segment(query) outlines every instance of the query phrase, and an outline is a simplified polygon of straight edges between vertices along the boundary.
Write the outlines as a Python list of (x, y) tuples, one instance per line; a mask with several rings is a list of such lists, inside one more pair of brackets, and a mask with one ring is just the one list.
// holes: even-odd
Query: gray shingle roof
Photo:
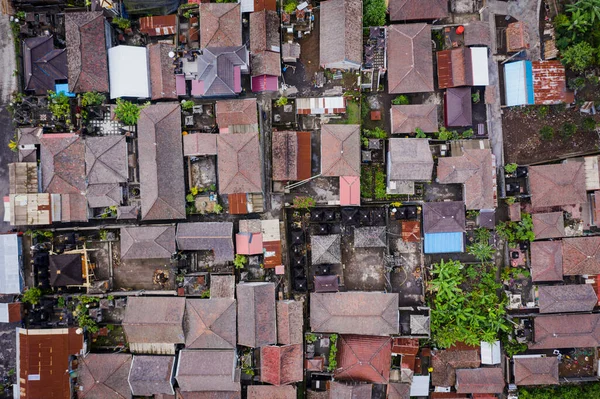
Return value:
[(593, 287), (588, 284), (579, 284), (577, 285), (541, 286), (538, 287), (540, 313), (552, 313), (583, 312), (592, 311), (598, 303), (598, 297)]
[(128, 379), (131, 389), (133, 395), (144, 396), (151, 396), (157, 394), (166, 394), (173, 395), (174, 391), (171, 380), (175, 358), (174, 356), (134, 356)]
[[(236, 374), (235, 369), (237, 359), (234, 350), (183, 350), (179, 352), (179, 357), (176, 378), (181, 391), (186, 392), (194, 392), (215, 391), (236, 392), (241, 390), (239, 379)], [(235, 334), (235, 326), (233, 329)]]
[(359, 248), (363, 248), (386, 247), (386, 226), (369, 226), (367, 227), (363, 227), (355, 228), (354, 233), (354, 247)]
[(465, 232), (465, 206), (463, 202), (459, 201), (445, 201), (443, 202), (429, 202), (423, 204), (423, 229), (424, 233)]
[(341, 263), (341, 239), (340, 235), (313, 235), (311, 238), (311, 249), (312, 263), (313, 265), (324, 264), (331, 264), (329, 263), (337, 264)]
[(356, 68), (360, 67), (362, 60), (362, 51), (363, 47), (362, 38), (362, 0), (330, 0), (321, 4), (321, 8), (320, 15), (321, 19), (320, 26), (320, 65), (327, 67), (336, 66), (342, 64), (353, 64)]
[(276, 321), (275, 286), (273, 283), (265, 283), (258, 282), (254, 283), (241, 283), (237, 285), (238, 313), (237, 321), (238, 323), (238, 344), (245, 346), (257, 348), (262, 346), (275, 344), (277, 340)]
[(125, 136), (104, 136), (100, 137), (88, 137), (85, 141), (86, 151), (85, 155), (86, 171), (86, 176), (89, 184), (118, 183), (127, 181), (129, 176), (127, 152), (127, 145)]
[(183, 327), (183, 321), (185, 305), (185, 298), (181, 297), (129, 297), (122, 324), (128, 341), (132, 343), (160, 343), (183, 344), (185, 341)]
[(191, 251), (204, 250), (211, 250), (214, 252), (215, 260), (219, 262), (230, 261), (234, 260), (233, 231), (233, 223), (229, 222), (196, 222), (194, 223), (180, 223), (177, 227), (177, 245), (179, 250), (187, 250)]
[(121, 259), (170, 259), (172, 254), (176, 252), (175, 237), (175, 227), (167, 226), (145, 226), (143, 227), (122, 227), (120, 235), (121, 237)]
[(404, 138), (391, 138), (389, 141), (389, 154), (391, 166), (390, 180), (401, 181), (430, 181), (432, 178), (434, 162), (430, 148), (428, 139)]

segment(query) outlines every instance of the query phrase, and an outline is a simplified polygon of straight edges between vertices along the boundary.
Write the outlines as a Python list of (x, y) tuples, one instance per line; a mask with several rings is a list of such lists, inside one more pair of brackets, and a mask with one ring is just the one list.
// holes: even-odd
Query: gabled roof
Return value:
[[(169, 56), (169, 52), (172, 51), (172, 46), (164, 43), (153, 43), (148, 46), (149, 69), (151, 84), (151, 100), (166, 99), (177, 99), (176, 78), (172, 66), (172, 60)], [(155, 16), (149, 18), (160, 18)]]
[(389, 179), (392, 181), (430, 181), (432, 178), (434, 162), (430, 148), (428, 139), (404, 138), (392, 138), (388, 140), (389, 146), (389, 161), (391, 165)]
[(471, 88), (450, 88), (446, 90), (444, 99), (445, 121), (445, 125), (449, 127), (455, 127), (472, 126), (472, 107)]
[(77, 393), (77, 399), (98, 399), (102, 398), (111, 399), (126, 399), (131, 397), (131, 390), (128, 383), (128, 377), (132, 361), (132, 355), (121, 353), (109, 353), (103, 354), (91, 353), (84, 357), (79, 357), (78, 362), (78, 384), (81, 389)]
[(85, 154), (86, 172), (86, 177), (89, 184), (117, 183), (126, 182), (129, 176), (127, 152), (127, 145), (125, 136), (103, 136), (99, 137), (88, 137), (85, 141), (86, 150)]
[(391, 21), (424, 20), (431, 20), (443, 18), (449, 15), (448, 8), (448, 0), (429, 0), (425, 1), (419, 0), (390, 0), (389, 8), (390, 18)]
[(241, 345), (255, 348), (267, 345), (275, 344), (277, 340), (276, 323), (275, 286), (273, 283), (254, 282), (256, 283), (243, 283), (237, 284), (238, 314), (237, 320), (238, 324), (238, 344)]
[(257, 115), (257, 102), (255, 98), (248, 99), (222, 100), (216, 102), (216, 106), (215, 110), (216, 114), (216, 122), (219, 128), (220, 133), (237, 133), (236, 127), (243, 125), (249, 125), (251, 128), (251, 132), (257, 131), (258, 118)]
[(433, 103), (428, 104), (398, 105), (392, 105), (390, 113), (391, 117), (392, 133), (396, 134), (413, 133), (419, 128), (425, 132), (436, 132), (438, 129), (438, 114), (437, 105)]
[(532, 282), (549, 281), (563, 281), (563, 247), (561, 241), (536, 241), (531, 243), (531, 262), (530, 266), (532, 274)]
[(391, 338), (387, 337), (379, 337), (356, 335), (341, 335), (338, 343), (337, 368), (334, 373), (335, 380), (360, 381), (370, 382), (386, 384), (389, 380), (391, 364)]
[[(181, 391), (186, 392), (208, 392), (212, 391), (227, 392), (239, 392), (241, 389), (239, 379), (236, 375), (236, 354), (234, 350), (186, 350), (179, 351), (179, 359), (176, 374), (176, 378)], [(235, 326), (233, 330), (235, 334)]]
[(274, 131), (272, 134), (272, 154), (273, 180), (281, 181), (286, 180), (298, 180), (299, 158), (299, 141), (296, 132), (286, 131)]
[(133, 358), (128, 380), (133, 396), (151, 396), (160, 394), (173, 395), (174, 391), (171, 380), (172, 379), (175, 357), (173, 356), (142, 356), (136, 355)]
[(465, 207), (463, 202), (459, 201), (445, 201), (443, 202), (427, 202), (423, 204), (423, 229), (424, 233), (465, 232)]
[(433, 74), (433, 60), (431, 38), (431, 27), (423, 23), (418, 24), (392, 25), (388, 28), (387, 52), (388, 56), (388, 87), (389, 93), (406, 93), (429, 92), (434, 91)]
[(249, 385), (247, 393), (248, 391), (247, 399), (261, 399), (265, 398), (274, 399), (297, 399), (296, 387), (288, 385), (284, 386), (255, 385)]
[(473, 72), (471, 62), (471, 52), (469, 48), (463, 47), (460, 47), (447, 50), (443, 50), (436, 52), (437, 64), (438, 86), (440, 89), (463, 86), (469, 86), (473, 85)]
[(386, 238), (386, 226), (367, 226), (365, 227), (358, 227), (354, 229), (354, 248), (366, 248), (387, 247)]
[(102, 11), (65, 13), (65, 25), (67, 49), (69, 91), (75, 93), (94, 91), (109, 92), (109, 86), (107, 56), (107, 47), (105, 35), (105, 19)]
[(175, 237), (175, 227), (171, 226), (144, 226), (142, 227), (121, 227), (120, 233), (121, 241), (121, 259), (170, 259), (172, 255), (176, 252)]
[(267, 346), (261, 347), (261, 367), (260, 371), (261, 381), (275, 385), (283, 385), (298, 382), (303, 380), (303, 344), (296, 344), (281, 346)]
[(122, 324), (129, 343), (140, 343), (153, 344), (157, 343), (178, 344), (183, 344), (185, 341), (183, 327), (183, 321), (185, 305), (185, 298), (181, 297), (129, 297)]
[(362, 36), (362, 19), (363, 13), (361, 0), (330, 0), (320, 5), (320, 65), (326, 68), (342, 64), (352, 64), (358, 69), (362, 62), (362, 51), (363, 47)]
[(282, 301), (277, 301), (276, 305), (277, 327), (277, 342), (280, 344), (302, 344), (303, 342), (304, 321), (303, 306), (303, 301), (284, 300)]
[(177, 226), (177, 246), (179, 250), (191, 251), (206, 250), (213, 250), (216, 262), (231, 261), (234, 259), (233, 237), (233, 223), (229, 222), (195, 222), (191, 223), (179, 223)]
[(341, 382), (334, 381), (330, 383), (329, 399), (371, 399), (372, 397), (373, 384), (348, 384)]
[(456, 382), (456, 369), (476, 368), (480, 366), (480, 355), (476, 349), (471, 350), (443, 350), (435, 352), (432, 358), (432, 365), (433, 369), (432, 376), (432, 386), (449, 387), (454, 386)]
[(324, 176), (360, 176), (360, 125), (327, 124), (322, 126), (321, 131), (321, 174)]
[(502, 368), (496, 367), (494, 368), (460, 369), (456, 370), (456, 391), (459, 393), (501, 393), (504, 391), (505, 383)]
[(85, 176), (85, 147), (83, 141), (78, 135), (69, 133), (63, 134), (44, 134), (40, 140), (41, 148), (42, 190), (49, 193), (62, 194), (72, 193), (77, 194), (84, 192), (86, 187)]
[(515, 384), (518, 386), (545, 385), (555, 385), (559, 383), (559, 364), (558, 357), (554, 356), (546, 356), (544, 357), (523, 358), (517, 357), (514, 358), (514, 366)]
[(496, 192), (496, 178), (494, 157), (490, 149), (468, 149), (464, 148), (462, 156), (443, 157), (438, 160), (437, 177), (440, 183), (445, 184), (453, 183), (464, 184), (464, 198), (466, 209), (472, 210), (489, 209), (493, 209), (497, 207)]
[(541, 213), (536, 213), (532, 215), (533, 227), (534, 234), (536, 239), (557, 238), (565, 236), (564, 215), (562, 211), (561, 212)]
[(200, 3), (200, 48), (211, 47), (229, 47), (242, 45), (242, 33), (240, 5), (235, 3)]
[(183, 160), (181, 132), (181, 115), (179, 103), (161, 103), (149, 105), (141, 111), (138, 123), (138, 147), (142, 220), (181, 219), (186, 218), (185, 207), (185, 190)]
[(600, 274), (600, 236), (591, 236), (589, 237), (584, 237), (566, 238), (562, 240), (563, 248), (562, 247), (563, 261), (563, 274), (567, 276), (572, 275), (585, 275), (589, 274), (594, 275)]
[(587, 202), (585, 182), (585, 171), (584, 162), (571, 162), (566, 163), (536, 166), (531, 166), (528, 168), (531, 197), (531, 201), (533, 208), (581, 204)]
[(600, 347), (600, 314), (570, 314), (568, 315), (542, 316), (538, 316), (534, 318), (534, 342), (529, 344), (529, 348), (534, 350), (541, 349), (580, 348)]
[(59, 255), (55, 255), (49, 256), (49, 261), (50, 283), (53, 287), (65, 287), (69, 285), (81, 285), (84, 281), (82, 271), (82, 254), (61, 254)]
[(184, 156), (217, 155), (217, 135), (210, 133), (194, 133), (183, 136), (183, 150)]
[(185, 345), (187, 349), (234, 349), (236, 345), (236, 303), (235, 299), (218, 298), (220, 299), (186, 299), (185, 313), (184, 317)]
[(247, 193), (262, 193), (262, 166), (260, 155), (258, 133), (248, 133), (246, 134), (220, 134), (217, 140), (218, 151), (217, 160), (219, 183), (219, 193), (224, 194)]
[(312, 263), (313, 265), (324, 264), (337, 264), (341, 263), (341, 236), (338, 234), (334, 235), (311, 235), (311, 251)]
[(387, 335), (399, 333), (398, 294), (394, 293), (367, 292), (354, 291), (350, 292), (326, 293), (310, 293), (310, 316), (311, 330), (315, 332), (372, 335)]
[(257, 53), (265, 51), (279, 51), (280, 45), (280, 34), (279, 30), (280, 24), (280, 18), (276, 11), (266, 10), (255, 12), (250, 14), (249, 23), (250, 21), (250, 51), (253, 53)]
[(24, 90), (30, 90), (39, 95), (46, 95), (49, 90), (55, 91), (55, 84), (57, 80), (66, 80), (68, 72), (67, 61), (67, 49), (54, 49), (53, 40), (53, 35), (23, 39), (23, 63), (25, 83)]
[(388, 383), (388, 399), (410, 399), (410, 390), (411, 384), (407, 383)]
[(598, 297), (592, 285), (588, 284), (579, 284), (576, 285), (540, 286), (538, 288), (540, 313), (557, 313), (580, 312), (591, 312), (598, 303)]

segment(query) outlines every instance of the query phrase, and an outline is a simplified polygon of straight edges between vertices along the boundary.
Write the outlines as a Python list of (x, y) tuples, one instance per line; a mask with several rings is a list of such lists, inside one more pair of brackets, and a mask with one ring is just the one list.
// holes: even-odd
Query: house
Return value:
[(448, 0), (430, 0), (426, 2), (418, 0), (391, 0), (389, 5), (390, 21), (396, 21), (425, 20), (435, 20), (444, 18), (449, 15), (448, 8)]
[(10, 225), (15, 226), (44, 225), (48, 225), (54, 222), (61, 220), (61, 194), (36, 193), (28, 194), (9, 194), (9, 201)]
[(410, 399), (410, 394), (411, 384), (405, 383), (399, 383), (389, 383), (387, 389), (388, 399)]
[(575, 205), (586, 203), (587, 201), (585, 185), (585, 168), (583, 162), (571, 162), (567, 163), (535, 166), (528, 167), (531, 202), (534, 209), (544, 208), (556, 206)]
[(438, 160), (437, 177), (438, 182), (444, 184), (463, 184), (463, 196), (466, 208), (468, 210), (495, 209), (497, 205), (496, 172), (495, 158), (490, 149), (470, 149), (464, 148), (461, 156), (443, 157)]
[(438, 51), (436, 54), (437, 60), (438, 85), (441, 89), (464, 86), (489, 86), (488, 57), (487, 47), (459, 47), (451, 49)]
[(261, 381), (275, 385), (284, 385), (302, 381), (303, 379), (303, 345), (300, 343), (281, 346), (263, 346), (260, 350), (260, 357), (261, 361), (260, 376)]
[(320, 293), (329, 292), (339, 292), (339, 279), (337, 275), (331, 275), (327, 276), (314, 276), (314, 292)]
[(171, 14), (169, 15), (152, 15), (139, 18), (140, 32), (151, 37), (174, 36), (177, 32), (177, 24), (178, 22), (176, 14)]
[(244, 13), (248, 12), (250, 13), (257, 12), (265, 10), (276, 11), (277, 9), (276, 0), (241, 0), (241, 12)]
[(352, 291), (350, 292), (324, 293), (310, 293), (310, 319), (312, 332), (370, 335), (387, 335), (399, 333), (398, 293), (389, 293)]
[(196, 156), (213, 156), (217, 154), (217, 135), (210, 133), (191, 133), (183, 136), (183, 153), (185, 157)]
[(339, 398), (362, 399), (368, 399), (372, 398), (373, 384), (361, 383), (356, 384), (333, 381), (330, 385), (329, 398)]
[(149, 98), (151, 95), (147, 48), (143, 47), (119, 45), (108, 49), (110, 92), (110, 98), (113, 99), (122, 97), (139, 98)]
[(219, 133), (253, 133), (258, 132), (257, 102), (254, 97), (250, 99), (226, 100), (221, 100), (216, 102), (216, 122), (219, 128)]
[(187, 349), (235, 349), (236, 343), (236, 303), (235, 299), (229, 298), (215, 298), (211, 299), (186, 299), (184, 319), (185, 345)]
[(529, 345), (529, 349), (535, 350), (542, 349), (581, 348), (595, 348), (600, 346), (600, 314), (569, 314), (566, 315), (538, 316), (534, 318), (534, 339)]
[(309, 98), (296, 98), (296, 114), (301, 115), (318, 115), (341, 114), (346, 113), (346, 101), (344, 97), (331, 97)]
[(217, 153), (218, 186), (220, 194), (255, 193), (262, 193), (263, 180), (262, 175), (261, 159), (260, 155), (258, 133), (248, 133), (244, 134), (220, 134), (217, 139), (218, 155)]
[(235, 298), (235, 276), (231, 275), (224, 275), (210, 274), (210, 298)]
[(247, 399), (260, 399), (264, 398), (275, 399), (297, 399), (296, 387), (289, 385), (278, 386), (260, 385), (249, 385), (247, 391)]
[(338, 361), (337, 368), (334, 373), (334, 379), (342, 381), (360, 381), (387, 384), (389, 380), (391, 364), (391, 338), (387, 337), (368, 336), (360, 335), (340, 335), (339, 340), (337, 345), (338, 351), (337, 357)]
[(0, 294), (22, 294), (24, 283), (24, 278), (22, 274), (23, 259), (22, 258), (22, 238), (16, 233), (14, 234), (0, 234)]
[(444, 96), (444, 124), (448, 127), (459, 127), (470, 126), (473, 124), (472, 119), (472, 107), (471, 88), (450, 88), (445, 91)]
[(354, 229), (354, 248), (383, 248), (387, 247), (387, 234), (385, 226), (367, 226), (363, 227), (358, 227)]
[(236, 253), (246, 255), (263, 255), (262, 225), (260, 220), (239, 220), (239, 233), (236, 234)]
[(532, 214), (533, 228), (535, 239), (559, 238), (565, 236), (564, 214), (562, 212), (538, 213)]
[(71, 399), (70, 373), (72, 356), (83, 354), (83, 335), (77, 334), (75, 328), (47, 329), (37, 329), (33, 330), (22, 328), (16, 328), (16, 346), (17, 350), (16, 385), (14, 391), (19, 397), (36, 398), (48, 398)]
[(132, 353), (163, 354), (175, 354), (175, 345), (185, 343), (183, 324), (185, 305), (185, 298), (181, 297), (129, 297), (122, 324)]
[(122, 183), (127, 182), (129, 178), (129, 172), (127, 143), (125, 136), (100, 136), (98, 137), (87, 137), (85, 141), (85, 155), (86, 179), (89, 185), (99, 184)]
[(591, 312), (598, 303), (598, 297), (592, 285), (588, 284), (580, 284), (576, 285), (538, 286), (539, 304), (539, 309), (540, 313), (558, 313), (581, 312)]
[(132, 355), (124, 353), (89, 353), (84, 357), (82, 356), (78, 358), (77, 378), (77, 383), (80, 388), (76, 396), (81, 399), (91, 399), (105, 397), (110, 394), (116, 397), (128, 398), (131, 397), (131, 390), (128, 382), (128, 378), (132, 362)]
[(175, 237), (175, 227), (171, 226), (151, 226), (135, 227), (121, 227), (120, 232), (121, 259), (170, 259), (172, 255), (176, 252)]
[(436, 104), (431, 103), (429, 104), (400, 105), (392, 105), (390, 112), (392, 134), (410, 134), (415, 133), (417, 129), (421, 129), (424, 132), (438, 132), (438, 113)]
[(277, 268), (278, 266), (282, 266), (282, 250), (280, 228), (280, 223), (279, 219), (268, 219), (266, 220), (261, 220), (262, 245), (263, 247), (263, 262), (265, 268)]
[[(239, 377), (239, 373), (236, 369), (237, 362), (237, 358), (235, 350), (190, 350), (186, 349), (180, 351), (175, 377), (182, 392), (195, 392), (196, 394), (203, 393), (210, 397), (211, 393), (216, 392), (223, 395), (228, 394), (235, 395), (241, 391)], [(235, 335), (235, 326), (233, 329)]]
[(273, 180), (278, 181), (300, 181), (305, 180), (311, 177), (311, 158), (312, 154), (311, 145), (311, 132), (274, 131), (272, 134), (272, 158)]
[(591, 236), (589, 237), (584, 237), (566, 238), (562, 240), (563, 271), (563, 275), (567, 276), (580, 275), (596, 275), (600, 274), (600, 236)]
[(572, 94), (567, 92), (565, 69), (563, 65), (558, 60), (534, 61), (521, 60), (504, 64), (505, 100), (505, 105), (510, 106), (520, 105), (543, 104), (548, 105), (572, 102)]
[(50, 284), (53, 287), (79, 286), (84, 283), (83, 270), (84, 265), (85, 265), (81, 254), (62, 254), (58, 255), (53, 255), (49, 256), (49, 262)]
[(128, 380), (131, 389), (131, 393), (135, 396), (171, 395), (175, 394), (172, 382), (175, 360), (175, 356), (145, 356), (135, 355), (131, 364)]
[(331, 0), (320, 5), (320, 64), (323, 68), (330, 69), (334, 69), (355, 70), (360, 69), (362, 62), (362, 25), (363, 6), (361, 0)]
[(360, 176), (360, 125), (344, 125), (324, 124), (321, 129), (321, 175), (338, 177), (341, 176)]
[(555, 385), (559, 383), (559, 361), (557, 356), (536, 356), (532, 357), (526, 356), (513, 356), (513, 371), (515, 378), (515, 385), (520, 386), (549, 385)]
[(241, 6), (236, 3), (201, 3), (199, 14), (200, 19), (199, 23), (201, 28), (200, 35), (200, 48), (203, 49), (209, 47), (237, 47), (242, 46)]
[(340, 176), (339, 182), (340, 186), (340, 206), (360, 206), (360, 176)]
[(563, 281), (563, 246), (561, 241), (535, 241), (531, 243), (531, 258), (530, 267), (533, 282), (538, 282)]
[(507, 52), (517, 52), (529, 48), (527, 28), (525, 24), (521, 20), (516, 22), (510, 23), (506, 29), (506, 44)]
[(341, 236), (338, 234), (334, 234), (330, 235), (311, 235), (311, 257), (313, 265), (328, 264), (338, 264), (342, 263), (341, 250)]
[(141, 110), (138, 125), (138, 161), (140, 173), (141, 220), (163, 220), (182, 219), (186, 218), (185, 205), (185, 191), (181, 129), (181, 115), (179, 103), (162, 103), (150, 105)]
[(22, 302), (12, 302), (10, 303), (0, 303), (0, 323), (15, 323), (23, 321), (23, 309), (24, 307)]
[(299, 43), (295, 42), (291, 42), (287, 41), (289, 42), (282, 43), (281, 52), (282, 61), (288, 63), (296, 63), (300, 57), (301, 51), (301, 47)]
[(484, 46), (491, 47), (490, 26), (488, 22), (482, 21), (473, 21), (463, 26), (465, 27), (464, 36), (464, 46)]
[(104, 93), (109, 92), (109, 84), (107, 50), (110, 45), (111, 38), (106, 38), (106, 32), (110, 32), (110, 27), (104, 16), (102, 11), (65, 13), (65, 29), (68, 66), (68, 75), (69, 91), (73, 93), (81, 93), (95, 91)]
[(432, 379), (432, 385), (436, 387), (453, 387), (456, 383), (456, 370), (461, 369), (478, 368), (480, 365), (480, 357), (477, 350), (474, 346), (472, 349), (448, 350), (442, 350), (434, 352), (432, 359), (433, 372), (431, 373)]
[(456, 370), (456, 385), (455, 385), (457, 393), (467, 393), (476, 394), (483, 393), (504, 393), (505, 382), (502, 368), (497, 368), (487, 368), (465, 369), (460, 369)]
[(414, 182), (419, 181), (431, 181), (433, 172), (434, 162), (430, 148), (428, 139), (404, 138), (392, 138), (388, 140), (389, 145), (387, 154), (388, 160), (387, 165), (387, 191), (390, 193), (401, 193), (414, 194)]
[(32, 162), (37, 163), (37, 148), (39, 148), (40, 140), (43, 135), (43, 127), (22, 127), (17, 129), (18, 141), (18, 162)]
[(277, 330), (277, 343), (282, 345), (303, 344), (303, 327), (304, 323), (303, 302), (290, 300), (280, 300), (276, 302)]
[(237, 284), (238, 314), (237, 322), (238, 324), (238, 345), (255, 348), (275, 344), (277, 340), (276, 317), (275, 292), (275, 286), (273, 283), (256, 282), (252, 283), (243, 283)]
[(464, 252), (465, 215), (465, 207), (463, 202), (457, 201), (445, 201), (443, 202), (429, 202), (423, 204), (423, 227), (425, 242), (425, 253), (441, 253)]
[(233, 234), (233, 223), (229, 222), (194, 222), (192, 223), (181, 223), (177, 225), (177, 233), (176, 237), (178, 250), (187, 251), (213, 251), (216, 262), (222, 262), (233, 261), (234, 257)]
[[(178, 98), (176, 84), (176, 78), (173, 72), (173, 60), (168, 56), (172, 50), (173, 46), (163, 43), (154, 43), (148, 45), (147, 49), (148, 55), (150, 85), (151, 91), (151, 100), (157, 100), (170, 99), (174, 100)], [(160, 15), (146, 18), (160, 18)]]
[(431, 26), (423, 23), (416, 24), (392, 25), (387, 29), (388, 85), (388, 92), (396, 94), (409, 93), (430, 92), (434, 91), (433, 72), (433, 60), (431, 38)]
[(54, 36), (42, 36), (30, 38), (23, 40), (23, 74), (25, 80), (23, 90), (32, 92), (38, 95), (46, 95), (48, 91), (56, 91), (55, 86), (58, 81), (68, 80), (67, 49), (54, 49)]
[(251, 60), (252, 77), (251, 86), (253, 92), (278, 91), (279, 87), (278, 82), (278, 77), (281, 76), (281, 64), (280, 55), (278, 52), (264, 51), (252, 55)]
[[(239, 46), (221, 47), (210, 47), (203, 49), (202, 53), (193, 61), (185, 60), (183, 66), (185, 79), (191, 80), (191, 95), (197, 97), (215, 97), (234, 96), (242, 92), (241, 82), (242, 74), (247, 74), (249, 71), (249, 53), (245, 46), (237, 45)], [(228, 6), (232, 3), (222, 4), (210, 3), (205, 5)]]
[(279, 33), (280, 20), (276, 11), (266, 10), (251, 13), (249, 17), (250, 27), (250, 53), (257, 54), (266, 51), (278, 53), (280, 52), (280, 31)]

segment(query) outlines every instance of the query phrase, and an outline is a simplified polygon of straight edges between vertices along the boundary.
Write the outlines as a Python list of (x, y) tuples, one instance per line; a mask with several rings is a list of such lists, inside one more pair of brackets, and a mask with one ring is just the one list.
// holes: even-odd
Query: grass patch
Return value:
[(345, 124), (360, 124), (360, 116), (361, 118), (360, 109), (360, 104), (354, 101), (347, 101), (346, 112), (346, 118), (344, 121)]

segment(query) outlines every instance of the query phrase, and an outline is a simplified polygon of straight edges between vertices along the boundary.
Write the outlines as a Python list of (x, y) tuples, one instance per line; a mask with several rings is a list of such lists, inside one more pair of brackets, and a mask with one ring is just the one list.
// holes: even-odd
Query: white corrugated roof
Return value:
[(142, 98), (146, 98), (150, 97), (150, 83), (149, 79), (147, 51), (146, 47), (127, 46), (122, 45), (113, 47), (108, 50), (110, 89), (110, 95), (111, 99), (122, 97)]
[(488, 52), (487, 47), (470, 47), (471, 55), (471, 59), (473, 75), (473, 86), (485, 86), (489, 85), (488, 57)]
[(8, 303), (0, 303), (0, 322), (5, 323), (9, 322), (9, 318)]
[(247, 12), (254, 12), (254, 0), (238, 0), (238, 1), (241, 5), (241, 11), (242, 13)]
[(501, 360), (500, 341), (496, 341), (492, 344), (487, 342), (481, 341), (480, 348), (481, 346), (481, 363), (487, 365), (491, 365), (500, 364)]
[(2, 234), (0, 237), (0, 294), (20, 294), (22, 290), (20, 270), (21, 270), (20, 258), (21, 252), (20, 238), (15, 234)]

